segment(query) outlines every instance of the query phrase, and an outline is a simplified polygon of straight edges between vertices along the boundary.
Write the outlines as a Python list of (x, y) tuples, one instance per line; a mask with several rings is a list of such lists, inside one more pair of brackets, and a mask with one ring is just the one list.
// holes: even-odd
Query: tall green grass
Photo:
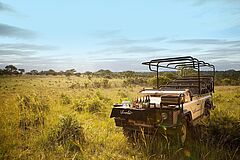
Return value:
[(116, 128), (113, 119), (109, 118), (111, 112), (112, 104), (125, 99), (133, 99), (138, 96), (138, 92), (143, 86), (125, 86), (124, 80), (120, 79), (113, 79), (91, 78), (51, 76), (23, 76), (21, 77), (0, 77), (0, 159), (164, 159), (239, 159), (240, 115), (240, 86), (232, 87), (228, 86), (216, 87), (216, 92), (214, 95), (214, 102), (217, 107), (212, 113), (210, 120), (203, 121), (200, 125), (195, 128), (196, 136), (189, 139), (185, 147), (169, 146), (164, 138), (157, 137), (153, 139), (141, 134), (139, 141), (130, 144), (124, 136), (121, 128)]

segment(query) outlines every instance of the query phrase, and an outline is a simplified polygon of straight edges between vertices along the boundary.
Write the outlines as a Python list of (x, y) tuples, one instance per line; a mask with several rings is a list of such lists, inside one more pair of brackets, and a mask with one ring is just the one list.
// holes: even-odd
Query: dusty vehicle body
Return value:
[[(131, 103), (126, 101), (121, 104), (115, 104), (112, 110), (110, 117), (115, 119), (116, 126), (123, 127), (124, 133), (128, 136), (132, 136), (133, 133), (140, 132), (151, 135), (157, 132), (164, 132), (171, 135), (176, 135), (178, 141), (183, 145), (186, 139), (188, 126), (194, 126), (201, 119), (205, 116), (209, 116), (210, 114), (209, 110), (214, 108), (211, 98), (214, 91), (214, 85), (215, 67), (210, 64), (189, 56), (185, 57), (181, 57), (160, 59), (156, 59), (142, 63), (149, 66), (150, 71), (156, 72), (157, 80), (156, 89), (144, 89), (141, 91), (142, 97)], [(182, 76), (182, 77), (172, 81), (166, 85), (159, 86), (159, 68), (163, 68), (178, 69), (182, 70), (191, 68), (196, 70), (197, 76)], [(200, 68), (207, 67), (212, 70), (210, 76), (202, 76)]]

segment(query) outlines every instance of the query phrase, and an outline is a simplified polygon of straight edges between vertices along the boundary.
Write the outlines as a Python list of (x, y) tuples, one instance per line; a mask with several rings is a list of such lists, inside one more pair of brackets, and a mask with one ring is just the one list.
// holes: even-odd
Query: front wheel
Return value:
[(178, 140), (181, 146), (183, 146), (185, 144), (187, 137), (187, 120), (183, 119), (182, 124), (179, 129), (178, 136)]

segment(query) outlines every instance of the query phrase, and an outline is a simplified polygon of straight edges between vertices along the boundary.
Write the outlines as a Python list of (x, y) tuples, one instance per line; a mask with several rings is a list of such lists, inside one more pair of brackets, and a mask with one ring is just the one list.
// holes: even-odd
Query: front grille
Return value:
[(155, 126), (149, 123), (143, 122), (145, 121), (140, 121), (128, 120), (128, 124), (138, 126), (147, 127), (151, 128)]

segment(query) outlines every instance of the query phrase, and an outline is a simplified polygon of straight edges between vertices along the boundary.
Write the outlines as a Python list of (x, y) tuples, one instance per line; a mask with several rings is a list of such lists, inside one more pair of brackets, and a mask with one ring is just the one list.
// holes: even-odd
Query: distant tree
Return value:
[(101, 69), (101, 70), (96, 71), (98, 72), (94, 72), (94, 76), (95, 75), (98, 77), (102, 77), (107, 78), (111, 79), (109, 78), (113, 78), (114, 73), (113, 72), (109, 70), (105, 70)]
[(192, 68), (188, 68), (180, 67), (182, 68), (178, 70), (178, 75), (181, 76), (193, 76), (197, 74), (197, 71)]
[(4, 74), (4, 70), (2, 69), (0, 69), (0, 75), (3, 75)]
[(25, 71), (25, 69), (19, 69), (17, 70), (21, 73), (19, 74), (23, 74)]
[(92, 76), (94, 74), (92, 72), (88, 71), (84, 72), (86, 73), (82, 73), (87, 76)]
[[(171, 79), (165, 76), (160, 76), (158, 77), (159, 85), (164, 85), (168, 84), (171, 80)], [(149, 84), (151, 84), (154, 88), (157, 84), (157, 79), (158, 78), (154, 77), (150, 79), (149, 80)]]
[(136, 76), (136, 72), (132, 71), (123, 71), (125, 72), (121, 72), (121, 76), (122, 74), (124, 78), (128, 78), (135, 77)]
[(176, 72), (165, 72), (164, 71), (163, 76), (165, 76), (170, 79), (174, 79), (178, 77), (177, 76)]
[(236, 70), (232, 69), (228, 70), (225, 72), (236, 72)]
[(75, 73), (77, 71), (74, 69), (70, 69), (71, 72)]
[(231, 85), (231, 79), (227, 78), (225, 78), (221, 80), (222, 84), (225, 85)]
[(5, 69), (4, 74), (18, 74), (17, 69), (18, 68), (13, 65), (7, 65), (6, 67), (5, 65)]
[(6, 71), (12, 72), (17, 71), (17, 67), (16, 67), (13, 65), (7, 65), (5, 68)]
[(87, 72), (83, 73), (83, 75), (87, 76), (88, 79), (91, 80), (93, 76), (93, 73), (89, 71), (85, 71)]
[(57, 71), (56, 73), (53, 69), (48, 69), (50, 70), (46, 71), (46, 75), (57, 75)]
[(82, 74), (79, 72), (74, 74), (77, 76), (80, 77)]
[(28, 72), (28, 74), (33, 75), (38, 75), (38, 71), (36, 70), (30, 70), (32, 71)]
[(65, 73), (66, 77), (67, 76), (75, 75), (73, 74), (77, 71), (74, 69), (69, 69), (71, 70), (66, 70)]
[(59, 70), (58, 75), (64, 75), (66, 73), (64, 71), (60, 71)]
[(38, 75), (47, 75), (48, 73), (48, 71), (42, 71), (38, 72)]
[(109, 70), (104, 70), (103, 69), (96, 71), (95, 74), (102, 75), (111, 74), (113, 73)]

